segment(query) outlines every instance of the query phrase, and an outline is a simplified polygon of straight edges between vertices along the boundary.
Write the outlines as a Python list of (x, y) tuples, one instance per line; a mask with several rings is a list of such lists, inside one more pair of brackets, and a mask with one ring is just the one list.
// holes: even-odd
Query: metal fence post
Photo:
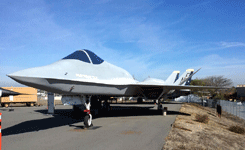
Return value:
[(226, 111), (228, 111), (228, 102), (226, 102)]
[(226, 106), (226, 102), (225, 101), (223, 102), (225, 107), (225, 111), (227, 111), (226, 108), (227, 110)]
[(227, 104), (226, 109), (228, 112), (229, 104), (228, 106), (229, 102), (225, 103)]
[(231, 101), (230, 103), (230, 114), (232, 114), (232, 109), (231, 111), (232, 106), (231, 105)]
[(229, 105), (228, 106), (229, 103), (227, 101), (227, 106), (226, 107), (228, 113), (228, 109)]
[(240, 112), (240, 104), (239, 107), (239, 116), (241, 119)]
[(241, 113), (242, 111), (241, 115), (244, 120), (245, 118), (243, 118), (244, 114), (243, 116), (244, 109), (244, 105), (242, 105)]
[(232, 114), (231, 105), (230, 101), (229, 104), (230, 108), (229, 113)]
[[(236, 109), (236, 117), (237, 115), (237, 105), (235, 105)], [(234, 102), (234, 104), (235, 104), (235, 103)]]
[(227, 112), (229, 109), (229, 102), (227, 102)]

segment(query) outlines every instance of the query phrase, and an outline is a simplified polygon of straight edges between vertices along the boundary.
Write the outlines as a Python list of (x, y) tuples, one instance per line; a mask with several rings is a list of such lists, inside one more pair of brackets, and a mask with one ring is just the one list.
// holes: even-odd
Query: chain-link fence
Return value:
[(227, 101), (223, 100), (219, 100), (219, 104), (221, 105), (223, 111), (225, 111), (236, 116), (241, 118), (245, 120), (245, 105), (241, 103)]
[(200, 97), (193, 95), (189, 95), (187, 96), (182, 96), (179, 98), (175, 99), (175, 101), (185, 102), (190, 103), (196, 103), (201, 105), (205, 107), (216, 108), (217, 108), (217, 104), (221, 104), (220, 105), (222, 108), (222, 110), (234, 115), (241, 118), (245, 120), (245, 104), (242, 103), (232, 102), (225, 100), (219, 100), (205, 99), (201, 99)]

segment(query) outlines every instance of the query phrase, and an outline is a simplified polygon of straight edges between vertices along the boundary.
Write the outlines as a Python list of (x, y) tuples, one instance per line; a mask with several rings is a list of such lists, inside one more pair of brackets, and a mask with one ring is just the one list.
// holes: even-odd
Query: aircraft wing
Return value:
[(167, 85), (153, 84), (149, 84), (138, 83), (134, 84), (131, 84), (127, 86), (131, 87), (129, 92), (133, 94), (131, 95), (140, 95), (146, 98), (151, 99), (159, 99), (173, 90), (190, 89), (199, 89), (197, 90), (206, 89), (222, 89), (221, 87), (205, 86), (198, 86), (180, 85)]
[(182, 85), (169, 85), (153, 84), (146, 84), (138, 83), (136, 84), (130, 84), (130, 86), (134, 86), (142, 88), (156, 88), (167, 89), (171, 90), (178, 89), (225, 89), (221, 87), (207, 86), (198, 86)]

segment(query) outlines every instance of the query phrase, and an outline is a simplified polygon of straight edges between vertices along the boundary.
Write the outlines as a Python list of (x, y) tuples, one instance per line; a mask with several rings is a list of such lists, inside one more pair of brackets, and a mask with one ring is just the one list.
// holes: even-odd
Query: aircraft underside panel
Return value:
[(78, 105), (85, 104), (85, 101), (82, 96), (69, 96), (63, 95), (61, 100), (64, 105)]
[(128, 89), (128, 85), (110, 85), (94, 83), (84, 82), (80, 82), (68, 80), (54, 79), (37, 78), (29, 77), (14, 77), (14, 81), (15, 80), (20, 83), (39, 89), (45, 90), (54, 93), (58, 93), (66, 95), (113, 95), (124, 96), (126, 92), (130, 95), (134, 94), (134, 91), (130, 91), (126, 89)]

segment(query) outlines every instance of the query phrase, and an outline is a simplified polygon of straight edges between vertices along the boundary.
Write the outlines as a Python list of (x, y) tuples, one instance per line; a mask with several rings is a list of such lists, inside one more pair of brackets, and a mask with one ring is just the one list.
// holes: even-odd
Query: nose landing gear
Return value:
[(86, 110), (85, 108), (84, 112), (88, 114), (84, 117), (84, 122), (85, 128), (89, 128), (89, 127), (93, 126), (92, 121), (92, 116), (90, 112), (90, 106), (91, 108), (90, 99), (87, 99), (85, 103)]
[(92, 116), (93, 115), (89, 114), (85, 116), (84, 119), (84, 124), (85, 128), (89, 128), (89, 127), (93, 126), (92, 121)]

